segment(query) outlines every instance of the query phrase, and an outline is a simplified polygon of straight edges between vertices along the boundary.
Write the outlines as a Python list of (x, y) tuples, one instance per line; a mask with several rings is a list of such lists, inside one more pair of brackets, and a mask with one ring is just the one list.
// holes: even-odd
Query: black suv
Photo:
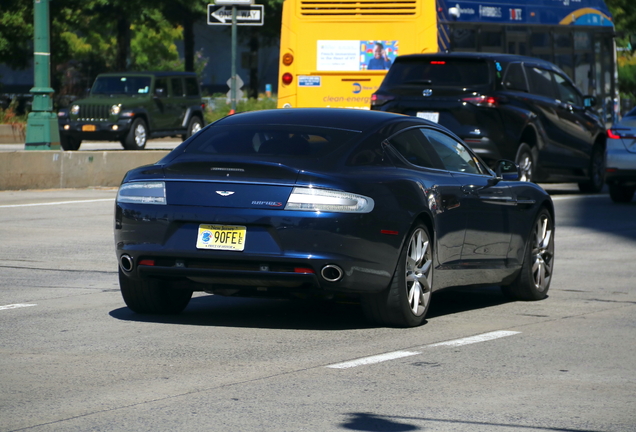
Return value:
[(96, 79), (87, 98), (75, 101), (70, 108), (60, 110), (58, 114), (61, 146), (65, 150), (78, 150), (83, 140), (97, 140), (120, 141), (125, 149), (140, 150), (145, 147), (147, 139), (180, 135), (185, 140), (204, 126), (204, 107), (196, 74), (183, 72), (131, 72), (100, 74)]
[(605, 127), (592, 109), (596, 102), (594, 97), (582, 95), (567, 75), (552, 63), (534, 58), (502, 54), (476, 53), (448, 53), (399, 56), (394, 62), (378, 90), (372, 97), (371, 109), (417, 116), (439, 123), (455, 132), (491, 166), (499, 159), (514, 160), (520, 167), (523, 180), (538, 182), (578, 182), (580, 191), (597, 192), (603, 188), (605, 171)]

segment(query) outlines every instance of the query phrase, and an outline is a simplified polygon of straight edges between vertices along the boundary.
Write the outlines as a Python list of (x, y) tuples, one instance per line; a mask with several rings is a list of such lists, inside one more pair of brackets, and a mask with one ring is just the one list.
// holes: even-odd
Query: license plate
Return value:
[(244, 249), (246, 234), (246, 226), (240, 226), (214, 225), (202, 224), (199, 226), (196, 247), (200, 249), (229, 250), (234, 251), (243, 251)]
[(439, 117), (439, 112), (417, 112), (417, 117), (419, 117), (433, 122), (438, 123)]
[(82, 127), (82, 131), (85, 132), (92, 132), (96, 131), (96, 126), (94, 125), (83, 125)]

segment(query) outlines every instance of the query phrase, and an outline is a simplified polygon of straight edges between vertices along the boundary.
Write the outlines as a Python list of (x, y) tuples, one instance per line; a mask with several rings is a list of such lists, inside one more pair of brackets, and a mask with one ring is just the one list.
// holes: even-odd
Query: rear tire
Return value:
[(540, 300), (546, 297), (552, 278), (554, 258), (554, 225), (550, 213), (544, 207), (539, 213), (535, 221), (531, 232), (526, 242), (526, 250), (523, 264), (520, 272), (514, 282), (507, 286), (502, 287), (503, 292), (509, 297), (516, 300)]
[(134, 312), (141, 314), (177, 314), (183, 311), (188, 304), (194, 291), (184, 288), (178, 288), (169, 282), (150, 280), (136, 280), (128, 278), (119, 268), (119, 279), (121, 294), (127, 306)]
[(599, 193), (603, 188), (605, 180), (605, 157), (604, 150), (600, 145), (596, 145), (592, 152), (589, 170), (589, 180), (578, 183), (579, 190), (584, 193)]
[(122, 142), (122, 144), (126, 150), (143, 150), (146, 144), (148, 135), (148, 131), (147, 126), (145, 122), (142, 118), (138, 118), (133, 121), (131, 128), (126, 136)]
[(193, 116), (189, 121), (187, 129), (186, 134), (182, 135), (182, 138), (184, 141), (202, 129), (203, 125), (203, 124), (202, 120), (198, 117), (197, 116)]
[(79, 149), (82, 142), (80, 139), (65, 135), (60, 135), (60, 145), (64, 151), (76, 151)]
[(379, 324), (398, 327), (411, 327), (418, 326), (423, 323), (431, 302), (433, 275), (433, 244), (426, 226), (419, 224), (410, 233), (398, 259), (398, 264), (389, 287), (380, 293), (364, 296), (362, 300), (363, 309), (367, 318)]
[(636, 188), (632, 187), (614, 184), (610, 184), (609, 187), (610, 196), (613, 202), (618, 203), (626, 203), (631, 202), (632, 199), (636, 190)]
[(530, 182), (533, 181), (534, 170), (536, 170), (536, 161), (533, 155), (531, 147), (525, 143), (521, 143), (517, 152), (517, 155), (515, 159), (515, 163), (519, 166), (520, 176), (519, 181), (526, 181)]

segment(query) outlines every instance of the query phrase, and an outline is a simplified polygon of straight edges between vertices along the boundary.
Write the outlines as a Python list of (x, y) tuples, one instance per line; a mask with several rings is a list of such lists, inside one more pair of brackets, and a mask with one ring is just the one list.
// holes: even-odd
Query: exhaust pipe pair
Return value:
[(336, 282), (342, 279), (344, 275), (343, 270), (339, 266), (332, 264), (328, 264), (323, 267), (321, 271), (321, 275), (326, 281), (331, 282)]
[(129, 255), (125, 254), (121, 256), (120, 261), (120, 265), (122, 269), (126, 272), (129, 272), (133, 270), (134, 266), (134, 261), (132, 257)]

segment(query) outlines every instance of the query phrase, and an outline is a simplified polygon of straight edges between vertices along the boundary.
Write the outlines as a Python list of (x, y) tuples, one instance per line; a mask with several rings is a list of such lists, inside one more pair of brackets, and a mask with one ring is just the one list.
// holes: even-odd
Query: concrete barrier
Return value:
[(50, 189), (59, 188), (74, 188), (119, 186), (123, 177), (128, 170), (144, 165), (153, 164), (170, 152), (145, 150), (143, 151), (90, 151), (76, 152), (54, 151), (28, 151), (0, 152), (0, 190)]

